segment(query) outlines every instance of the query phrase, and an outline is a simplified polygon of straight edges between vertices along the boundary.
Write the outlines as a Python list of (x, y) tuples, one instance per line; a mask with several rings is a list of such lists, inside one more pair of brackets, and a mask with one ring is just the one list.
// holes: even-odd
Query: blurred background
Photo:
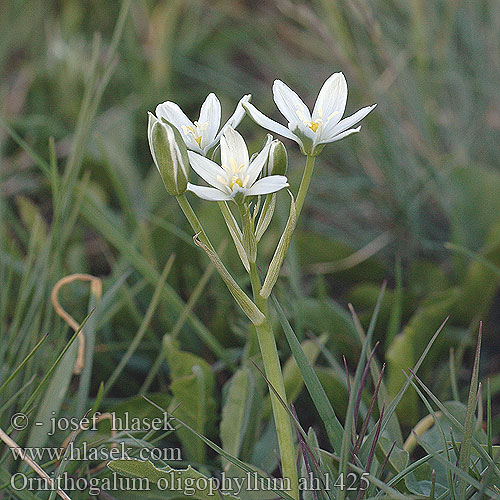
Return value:
[[(441, 398), (465, 397), (479, 321), (485, 321), (481, 379), (491, 378), (491, 393), (497, 403), (500, 392), (500, 316), (498, 306), (500, 267), (500, 1), (446, 0), (203, 1), (189, 0), (116, 2), (99, 0), (5, 0), (0, 3), (0, 149), (0, 279), (0, 325), (5, 342), (0, 351), (5, 372), (34, 345), (44, 331), (55, 331), (32, 366), (30, 374), (42, 369), (69, 338), (66, 324), (56, 317), (48, 296), (57, 280), (72, 273), (90, 273), (103, 279), (105, 291), (114, 290), (97, 318), (93, 370), (87, 380), (87, 396), (94, 397), (102, 380), (108, 380), (142, 325), (160, 275), (171, 253), (176, 255), (166, 287), (127, 362), (106, 394), (114, 403), (138, 394), (161, 350), (163, 335), (177, 327), (182, 347), (217, 365), (221, 360), (198, 336), (207, 331), (236, 360), (250, 335), (247, 322), (236, 309), (218, 276), (210, 279), (179, 328), (174, 325), (207, 267), (207, 260), (192, 244), (191, 233), (174, 199), (167, 195), (151, 159), (146, 137), (147, 113), (166, 100), (176, 101), (193, 120), (208, 92), (217, 93), (226, 119), (244, 93), (252, 93), (252, 103), (271, 117), (283, 121), (272, 100), (272, 80), (283, 79), (311, 107), (323, 82), (332, 72), (343, 71), (350, 87), (346, 114), (375, 102), (379, 106), (363, 121), (361, 133), (326, 147), (319, 159), (301, 223), (277, 291), (300, 338), (327, 333), (328, 347), (337, 364), (344, 353), (350, 367), (355, 365), (360, 349), (347, 306), (351, 302), (366, 327), (384, 279), (388, 284), (375, 334), (381, 344), (376, 355), (387, 362), (387, 385), (394, 395), (405, 379), (401, 369), (413, 365), (434, 332), (449, 314), (449, 322), (423, 368), (422, 376)], [(341, 416), (346, 401), (341, 369), (319, 358), (317, 370)], [(214, 241), (221, 243), (227, 235), (215, 205), (191, 200)], [(80, 320), (86, 315), (88, 286), (74, 283), (63, 294), (64, 307)], [(263, 263), (271, 255), (287, 216), (287, 195), (280, 194), (278, 213), (264, 242)], [(405, 425), (413, 425), (425, 412), (415, 392), (406, 398), (400, 412)], [(259, 149), (267, 134), (245, 117), (239, 128), (253, 151)], [(296, 191), (304, 163), (294, 143), (288, 143), (290, 185)], [(159, 360), (147, 388), (166, 393), (169, 383), (168, 367)], [(229, 246), (223, 257), (238, 279), (245, 279), (236, 254)], [(303, 393), (297, 407), (304, 421), (315, 421)], [(284, 359), (290, 354), (281, 332), (277, 331)], [(221, 385), (227, 377), (221, 370), (217, 379)], [(496, 410), (495, 433), (500, 423)]]

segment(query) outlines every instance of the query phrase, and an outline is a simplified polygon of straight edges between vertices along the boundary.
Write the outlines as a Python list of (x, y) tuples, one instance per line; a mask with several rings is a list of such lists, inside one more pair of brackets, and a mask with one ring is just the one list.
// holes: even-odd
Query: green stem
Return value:
[[(256, 304), (266, 317), (265, 323), (255, 327), (263, 361), (265, 373), (268, 380), (282, 400), (287, 403), (285, 388), (278, 352), (269, 317), (268, 301), (259, 295), (261, 284), (256, 265), (255, 263), (250, 263), (250, 275), (254, 298)], [(270, 395), (280, 453), (283, 477), (289, 479), (291, 488), (288, 493), (295, 499), (299, 499), (298, 486), (298, 477), (296, 465), (296, 458), (292, 426), (288, 413), (274, 392), (270, 389)]]
[(307, 193), (310, 183), (314, 168), (315, 160), (315, 156), (307, 156), (306, 163), (301, 182), (298, 192), (296, 200), (296, 216), (298, 221)]
[(176, 196), (178, 203), (191, 226), (195, 233), (199, 235), (200, 240), (211, 250), (215, 252), (215, 251), (206, 234), (197, 216), (186, 197), (185, 194)]

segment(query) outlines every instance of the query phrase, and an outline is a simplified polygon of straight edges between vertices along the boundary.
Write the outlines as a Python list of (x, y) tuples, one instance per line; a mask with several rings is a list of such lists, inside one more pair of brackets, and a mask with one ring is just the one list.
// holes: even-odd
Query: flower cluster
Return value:
[[(209, 94), (201, 107), (198, 120), (191, 121), (176, 103), (167, 101), (158, 105), (154, 115), (149, 113), (148, 137), (153, 159), (170, 194), (179, 196), (187, 190), (206, 200), (242, 202), (246, 197), (273, 193), (288, 186), (287, 178), (276, 170), (270, 172), (265, 166), (273, 161), (272, 153), (278, 146), (283, 151), (284, 145), (269, 138), (265, 146), (254, 158), (250, 160), (247, 145), (236, 129), (246, 113), (258, 124), (268, 130), (298, 143), (302, 153), (310, 157), (318, 155), (327, 143), (337, 141), (359, 131), (360, 127), (352, 128), (374, 109), (375, 105), (363, 108), (347, 118), (342, 119), (347, 102), (347, 84), (343, 73), (335, 73), (324, 82), (316, 101), (312, 113), (297, 94), (279, 79), (274, 82), (273, 93), (275, 103), (288, 122), (287, 127), (266, 116), (250, 103), (251, 95), (246, 95), (239, 101), (234, 113), (221, 128), (221, 105), (214, 93)], [(209, 185), (201, 186), (189, 182), (189, 166)], [(220, 144), (220, 165), (208, 157), (209, 153), (215, 150)]]

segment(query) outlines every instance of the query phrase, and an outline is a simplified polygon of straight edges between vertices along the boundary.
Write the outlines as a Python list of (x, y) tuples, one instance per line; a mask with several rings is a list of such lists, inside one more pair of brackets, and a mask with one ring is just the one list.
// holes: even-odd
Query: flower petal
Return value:
[(245, 110), (243, 107), (243, 103), (250, 102), (251, 94), (247, 94), (242, 97), (238, 103), (234, 112), (232, 116), (228, 120), (224, 126), (230, 126), (234, 129), (239, 125), (245, 114)]
[(208, 144), (212, 143), (220, 127), (221, 115), (221, 107), (220, 102), (214, 93), (210, 93), (205, 100), (201, 107), (199, 119), (199, 125), (203, 127), (206, 122), (208, 127), (203, 132), (201, 146), (204, 149)]
[(178, 128), (180, 132), (184, 135), (182, 128), (184, 126), (193, 126), (193, 124), (189, 118), (185, 114), (177, 104), (169, 101), (160, 104), (156, 107), (155, 114), (159, 119), (164, 118)]
[(240, 134), (230, 127), (227, 127), (221, 139), (221, 161), (223, 168), (232, 168), (232, 163), (234, 160), (239, 168), (242, 165), (248, 166), (249, 161), (248, 150), (244, 140)]
[(288, 128), (281, 124), (269, 118), (261, 112), (254, 106), (250, 103), (246, 103), (242, 105), (248, 113), (251, 118), (259, 125), (268, 130), (276, 133), (282, 136), (295, 141), (300, 144), (299, 140)]
[(333, 126), (340, 121), (344, 113), (347, 100), (347, 93), (348, 93), (346, 80), (342, 72), (331, 75), (326, 81), (325, 81), (319, 93), (314, 107), (313, 114), (313, 119), (321, 118), (325, 122), (332, 123)]
[(285, 176), (275, 175), (271, 176), (265, 177), (259, 180), (247, 191), (246, 195), (258, 195), (272, 193), (281, 190), (289, 185)]
[(187, 190), (192, 192), (201, 198), (206, 200), (213, 201), (227, 201), (232, 199), (231, 195), (224, 193), (216, 188), (200, 186), (189, 183), (187, 185)]
[[(275, 103), (280, 111), (291, 124), (301, 123), (311, 120), (309, 109), (307, 107), (296, 93), (280, 80), (275, 80), (273, 87), (273, 94)], [(303, 117), (299, 117), (297, 112), (302, 113)]]
[(219, 141), (220, 137), (228, 125), (234, 129), (239, 125), (245, 114), (245, 110), (242, 103), (246, 103), (250, 102), (251, 94), (247, 94), (240, 99), (235, 110), (233, 114), (221, 128), (221, 129), (216, 136), (213, 141), (208, 147), (208, 150), (215, 145)]
[(319, 145), (334, 142), (335, 142), (344, 138), (352, 134), (359, 132), (361, 128), (361, 126), (356, 127), (358, 128), (348, 130), (340, 133), (334, 136), (327, 140), (322, 140), (322, 141), (317, 144)]
[(211, 160), (195, 152), (188, 151), (189, 160), (192, 167), (195, 172), (208, 183), (218, 189), (224, 189), (224, 185), (218, 178), (219, 176), (226, 177), (226, 172), (221, 167)]
[(334, 137), (348, 129), (360, 121), (372, 111), (376, 106), (376, 104), (374, 105), (362, 108), (352, 115), (342, 120), (336, 125), (332, 127), (327, 126), (329, 125), (328, 123), (322, 131), (320, 143), (330, 142)]
[(248, 176), (248, 186), (250, 187), (254, 184), (261, 172), (267, 161), (269, 155), (269, 151), (271, 144), (271, 136), (269, 136), (266, 144), (262, 150), (255, 157), (248, 167), (246, 171), (244, 177)]
[(178, 129), (188, 148), (203, 154), (203, 151), (190, 134), (186, 134), (185, 127), (193, 127), (194, 125), (177, 104), (169, 101), (162, 103), (157, 106), (155, 111), (156, 115), (159, 119), (163, 118), (174, 125)]

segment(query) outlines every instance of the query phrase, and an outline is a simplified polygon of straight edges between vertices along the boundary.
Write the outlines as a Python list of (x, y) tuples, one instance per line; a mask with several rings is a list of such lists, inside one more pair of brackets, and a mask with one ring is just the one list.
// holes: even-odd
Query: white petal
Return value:
[(244, 140), (240, 134), (230, 127), (227, 127), (221, 139), (221, 160), (223, 167), (232, 167), (231, 161), (236, 161), (236, 165), (239, 167), (243, 165), (247, 166), (249, 162), (248, 150)]
[(193, 127), (193, 123), (191, 121), (184, 113), (178, 105), (172, 102), (168, 101), (158, 105), (155, 110), (156, 114), (159, 119), (163, 118), (174, 125), (178, 129), (188, 148), (203, 154), (203, 151), (190, 134), (186, 134), (185, 127)]
[(260, 174), (268, 159), (271, 142), (268, 137), (268, 140), (265, 146), (257, 156), (253, 160), (245, 172), (244, 177), (248, 176), (248, 186), (252, 186), (255, 182)]
[(183, 126), (193, 126), (193, 124), (189, 118), (185, 114), (178, 105), (169, 101), (165, 101), (167, 102), (162, 103), (157, 106), (155, 111), (156, 115), (159, 119), (164, 118), (178, 128), (182, 135), (184, 136), (182, 129)]
[(321, 136), (321, 142), (330, 142), (329, 139), (334, 137), (348, 129), (360, 121), (372, 111), (376, 106), (376, 104), (361, 109), (352, 115), (340, 121), (337, 125), (333, 127), (329, 127), (328, 123), (323, 130)]
[(335, 73), (328, 78), (323, 85), (319, 93), (314, 107), (313, 116), (314, 119), (321, 118), (326, 122), (330, 118), (329, 123), (337, 124), (344, 114), (347, 98), (347, 84), (344, 75), (341, 73)]
[(210, 93), (207, 97), (202, 106), (200, 112), (199, 123), (202, 127), (205, 123), (209, 123), (207, 127), (203, 132), (201, 147), (205, 148), (208, 144), (212, 143), (219, 129), (221, 118), (221, 106), (218, 99), (214, 93)]
[(235, 129), (239, 124), (243, 118), (245, 114), (245, 110), (242, 103), (246, 103), (250, 102), (251, 94), (246, 94), (248, 95), (243, 96), (238, 103), (236, 108), (233, 114), (224, 125), (216, 136), (213, 141), (208, 147), (208, 150), (215, 145), (219, 141), (220, 137), (227, 127), (229, 126)]
[(250, 103), (246, 103), (242, 105), (248, 113), (251, 118), (259, 125), (268, 130), (276, 133), (282, 136), (295, 141), (300, 144), (299, 140), (288, 128), (281, 124), (269, 118), (261, 112)]
[(322, 141), (317, 144), (319, 145), (334, 142), (335, 142), (344, 138), (352, 134), (359, 132), (361, 128), (361, 126), (359, 126), (359, 127), (342, 132), (334, 136), (327, 140), (322, 140)]
[(188, 150), (188, 153), (190, 163), (194, 171), (209, 184), (219, 189), (224, 189), (224, 185), (218, 178), (218, 176), (226, 177), (226, 173), (219, 165), (207, 158), (197, 153)]
[(236, 108), (232, 116), (228, 120), (224, 126), (230, 126), (234, 129), (239, 125), (245, 114), (245, 110), (243, 107), (243, 103), (247, 103), (250, 102), (251, 94), (246, 94), (248, 95), (243, 96), (238, 103)]
[[(280, 111), (291, 124), (302, 123), (304, 119), (306, 122), (311, 120), (309, 109), (307, 107), (296, 93), (280, 80), (275, 80), (273, 87), (273, 94), (275, 103)], [(299, 118), (297, 111), (301, 112), (304, 118)]]
[(189, 183), (187, 185), (187, 190), (192, 192), (201, 198), (206, 200), (213, 201), (224, 201), (231, 200), (231, 195), (224, 193), (216, 188), (200, 186)]
[(274, 175), (263, 178), (259, 180), (247, 191), (247, 195), (258, 195), (272, 193), (281, 190), (289, 185), (286, 176)]

